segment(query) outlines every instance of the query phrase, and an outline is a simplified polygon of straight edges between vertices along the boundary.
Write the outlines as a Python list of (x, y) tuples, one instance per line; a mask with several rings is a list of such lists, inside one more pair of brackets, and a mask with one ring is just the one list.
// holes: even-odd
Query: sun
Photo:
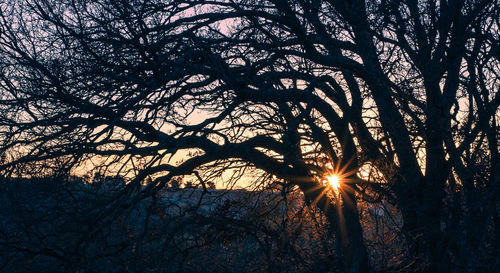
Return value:
[(337, 189), (340, 187), (340, 180), (338, 176), (336, 175), (330, 175), (332, 176), (327, 176), (326, 178), (328, 182), (332, 188)]

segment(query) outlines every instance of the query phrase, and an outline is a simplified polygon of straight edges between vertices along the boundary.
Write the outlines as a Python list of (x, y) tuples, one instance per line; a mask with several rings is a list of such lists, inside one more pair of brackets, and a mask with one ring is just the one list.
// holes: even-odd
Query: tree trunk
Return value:
[(340, 244), (342, 248), (343, 263), (345, 272), (355, 273), (356, 272), (370, 272), (367, 250), (363, 240), (363, 233), (360, 222), (353, 189), (341, 189), (342, 205), (334, 200), (328, 195), (323, 193), (327, 188), (314, 181), (309, 182), (298, 182), (296, 183), (304, 193), (306, 202), (313, 204), (323, 211), (329, 222), (331, 230), (335, 231)]

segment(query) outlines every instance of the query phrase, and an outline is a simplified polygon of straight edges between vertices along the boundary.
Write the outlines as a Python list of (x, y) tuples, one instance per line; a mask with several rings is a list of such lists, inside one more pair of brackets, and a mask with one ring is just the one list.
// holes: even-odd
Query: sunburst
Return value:
[(327, 176), (326, 179), (329, 185), (330, 186), (334, 189), (338, 189), (340, 186), (341, 181), (340, 180), (339, 176), (335, 175), (329, 175), (331, 176)]

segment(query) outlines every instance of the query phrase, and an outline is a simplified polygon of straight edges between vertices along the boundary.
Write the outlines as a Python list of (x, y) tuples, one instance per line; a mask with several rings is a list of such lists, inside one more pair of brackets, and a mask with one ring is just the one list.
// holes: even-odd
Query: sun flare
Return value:
[(338, 176), (334, 175), (326, 177), (328, 182), (332, 188), (337, 189), (340, 187), (340, 180)]

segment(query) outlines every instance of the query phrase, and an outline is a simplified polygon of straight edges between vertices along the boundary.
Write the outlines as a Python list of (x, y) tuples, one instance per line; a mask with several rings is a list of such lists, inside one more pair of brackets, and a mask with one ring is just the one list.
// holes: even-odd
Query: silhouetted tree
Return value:
[[(2, 7), (0, 31), (1, 75), (0, 132), (2, 163), (0, 173), (5, 177), (19, 172), (19, 166), (34, 165), (37, 173), (60, 169), (73, 170), (93, 159), (119, 175), (133, 178), (120, 201), (129, 204), (154, 193), (178, 176), (195, 174), (202, 184), (224, 176), (235, 182), (247, 172), (253, 172), (253, 180), (261, 186), (280, 180), (283, 187), (299, 187), (307, 202), (321, 208), (339, 239), (346, 272), (366, 272), (370, 268), (358, 211), (358, 199), (393, 202), (400, 212), (408, 249), (406, 271), (493, 270), (498, 263), (499, 221), (498, 201), (499, 191), (498, 129), (499, 105), (499, 1), (350, 1), (264, 0), (210, 2), (206, 1), (81, 1), (21, 0)], [(343, 182), (338, 193), (322, 183), (324, 177), (339, 172)], [(149, 177), (155, 177), (147, 188), (136, 194), (131, 190)], [(117, 206), (109, 206), (102, 215), (110, 214)], [(56, 159), (65, 161), (55, 167), (51, 162)], [(369, 172), (377, 174), (377, 181), (370, 179)], [(185, 158), (176, 162), (171, 158), (180, 155)]]

